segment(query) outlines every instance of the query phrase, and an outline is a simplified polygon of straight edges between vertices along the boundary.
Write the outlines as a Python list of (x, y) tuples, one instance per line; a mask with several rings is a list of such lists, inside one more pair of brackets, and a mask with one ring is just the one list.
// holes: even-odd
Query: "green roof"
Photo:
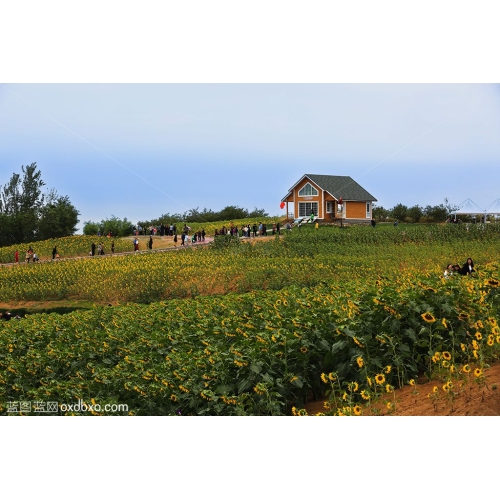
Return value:
[(345, 201), (378, 201), (373, 196), (349, 176), (322, 175), (310, 174), (304, 175), (307, 177), (322, 189), (328, 192), (338, 200), (341, 196)]

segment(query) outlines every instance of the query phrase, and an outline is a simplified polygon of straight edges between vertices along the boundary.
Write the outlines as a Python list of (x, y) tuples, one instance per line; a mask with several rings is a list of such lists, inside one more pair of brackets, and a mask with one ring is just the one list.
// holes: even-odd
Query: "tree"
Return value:
[(133, 230), (133, 225), (127, 218), (121, 219), (113, 215), (110, 218), (104, 219), (99, 223), (88, 221), (84, 222), (83, 231), (84, 235), (96, 235), (100, 232), (102, 236), (107, 236), (110, 231), (114, 237), (115, 236), (122, 237), (131, 235)]
[(442, 203), (441, 205), (431, 206), (429, 205), (425, 207), (424, 212), (427, 222), (445, 222), (449, 214), (448, 210)]
[(247, 217), (250, 218), (268, 217), (270, 215), (263, 209), (257, 209), (257, 207), (255, 207), (253, 211), (248, 213)]
[(51, 191), (49, 195), (49, 202), (40, 209), (40, 217), (38, 225), (37, 239), (41, 240), (45, 239), (62, 237), (74, 234), (76, 231), (76, 226), (79, 221), (78, 217), (79, 213), (76, 209), (70, 202), (68, 196), (58, 196), (55, 191)]
[(423, 216), (423, 210), (418, 204), (414, 206), (409, 208), (407, 212), (407, 217), (412, 221), (410, 222), (418, 223)]
[(399, 203), (391, 210), (392, 216), (394, 218), (401, 221), (404, 221), (408, 215), (408, 207)]
[(94, 222), (90, 221), (85, 221), (83, 227), (83, 234), (88, 236), (95, 235), (101, 230), (100, 227), (99, 223)]
[(55, 191), (49, 192), (47, 196), (41, 191), (45, 184), (35, 162), (27, 166), (21, 166), (22, 175), (14, 173), (8, 183), (0, 189), (0, 213), (2, 225), (2, 230), (0, 234), (0, 244), (5, 245), (29, 242), (49, 237), (68, 236), (74, 234), (76, 228), (78, 212), (70, 202), (68, 197), (58, 197)]
[(380, 206), (380, 207), (374, 204), (373, 205), (372, 212), (373, 218), (374, 218), (380, 222), (381, 221), (385, 220), (389, 215), (389, 210), (386, 209)]

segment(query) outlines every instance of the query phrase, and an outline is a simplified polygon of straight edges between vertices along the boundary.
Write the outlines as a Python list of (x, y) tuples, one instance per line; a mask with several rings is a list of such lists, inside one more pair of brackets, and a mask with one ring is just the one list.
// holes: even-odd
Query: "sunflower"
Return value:
[(469, 373), (471, 370), (470, 366), (467, 364), (463, 366), (462, 371), (465, 373)]
[(466, 345), (462, 343), (460, 345), (461, 350), (464, 352), (466, 351)]
[(474, 350), (479, 350), (479, 345), (474, 338), (472, 341), (472, 346)]
[(487, 280), (487, 284), (495, 288), (499, 286), (500, 285), (500, 281), (496, 280), (498, 279), (490, 278), (492, 279)]
[(392, 367), (390, 366), (386, 366), (385, 371), (386, 374), (389, 374), (391, 371)]
[(386, 406), (388, 410), (392, 410), (393, 406), (393, 403), (389, 402), (388, 403), (387, 401)]
[(382, 374), (377, 374), (375, 377), (375, 382), (380, 385), (384, 384), (385, 380), (385, 376)]
[(305, 347), (301, 347), (300, 350), (303, 354), (307, 353), (308, 349)]
[(490, 334), (488, 337), (487, 343), (490, 347), (494, 345), (494, 336)]
[(362, 414), (362, 410), (360, 406), (358, 405), (357, 405), (353, 407), (353, 411), (356, 416), (360, 416)]
[(437, 388), (439, 387), (435, 386), (433, 388), (433, 392), (436, 393), (437, 393), (439, 389)]
[(325, 384), (329, 382), (328, 381), (327, 377), (325, 373), (322, 373), (321, 375), (321, 379)]
[(447, 351), (443, 351), (442, 354), (443, 359), (448, 361), (451, 360), (451, 354)]
[(328, 379), (332, 382), (333, 382), (337, 379), (336, 378), (334, 374), (330, 372), (328, 375)]
[(442, 365), (444, 368), (448, 368), (450, 365), (449, 361), (444, 360), (442, 361)]
[(476, 368), (474, 371), (474, 376), (476, 377), (480, 377), (482, 374), (483, 373), (481, 369), (480, 368)]
[(414, 379), (412, 379), (409, 381), (409, 385), (411, 386), (415, 386), (416, 384)]
[(357, 392), (359, 387), (357, 382), (353, 382), (349, 384), (349, 389), (354, 392)]
[(432, 323), (436, 321), (435, 317), (430, 312), (426, 312), (426, 313), (421, 314), (422, 319), (426, 322), (428, 323)]
[(346, 401), (348, 396), (346, 392), (345, 391), (342, 397), (343, 400)]
[(364, 400), (368, 400), (370, 399), (370, 395), (364, 390), (362, 390), (360, 394), (361, 394), (361, 396)]
[(482, 340), (482, 335), (478, 330), (475, 334), (476, 339), (478, 340)]
[(393, 388), (390, 384), (386, 384), (386, 391), (387, 393), (391, 393), (393, 389)]
[(464, 312), (461, 312), (458, 317), (458, 319), (462, 321), (467, 319), (469, 318), (469, 314)]
[(475, 359), (479, 359), (478, 358), (477, 350), (473, 350), (473, 355)]
[(449, 324), (446, 319), (447, 318), (442, 318), (441, 322), (444, 328), (448, 329), (450, 328)]
[(361, 343), (359, 341), (356, 337), (353, 337), (354, 342), (359, 346), (359, 347), (364, 348), (364, 345)]
[(363, 359), (362, 357), (358, 357), (356, 360), (357, 364), (358, 364), (359, 368), (362, 368), (364, 364)]

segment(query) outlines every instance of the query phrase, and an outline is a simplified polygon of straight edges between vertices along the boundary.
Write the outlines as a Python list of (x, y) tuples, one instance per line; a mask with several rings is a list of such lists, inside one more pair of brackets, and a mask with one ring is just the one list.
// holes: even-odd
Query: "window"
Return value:
[(312, 212), (315, 216), (318, 216), (318, 202), (299, 202), (299, 217), (307, 217), (311, 215)]
[(333, 202), (331, 201), (327, 201), (326, 204), (326, 213), (332, 213), (333, 211)]
[(366, 218), (371, 218), (371, 216), (370, 203), (368, 203), (370, 202), (366, 203)]
[(301, 196), (316, 196), (318, 195), (318, 191), (309, 183), (308, 183), (299, 191), (298, 195)]

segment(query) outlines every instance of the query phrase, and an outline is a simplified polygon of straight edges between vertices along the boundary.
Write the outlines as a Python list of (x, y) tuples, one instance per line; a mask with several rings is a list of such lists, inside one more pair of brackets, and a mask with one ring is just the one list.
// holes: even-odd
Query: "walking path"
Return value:
[[(128, 255), (133, 254), (143, 254), (182, 250), (189, 248), (194, 248), (207, 245), (213, 241), (214, 237), (205, 237), (205, 241), (181, 245), (180, 236), (177, 246), (170, 246), (154, 249), (147, 249), (135, 251), (134, 250), (122, 252), (116, 252), (112, 253), (109, 251), (104, 255), (80, 255), (68, 257), (64, 257), (53, 260), (49, 259), (41, 259), (36, 263), (27, 263), (23, 260), (16, 264), (15, 262), (7, 263), (1, 263), (0, 266), (4, 267), (8, 267), (16, 265), (29, 265), (44, 264), (52, 262), (71, 260), (103, 258)], [(149, 241), (149, 237), (142, 240), (145, 242)], [(132, 239), (131, 244), (132, 246)]]

